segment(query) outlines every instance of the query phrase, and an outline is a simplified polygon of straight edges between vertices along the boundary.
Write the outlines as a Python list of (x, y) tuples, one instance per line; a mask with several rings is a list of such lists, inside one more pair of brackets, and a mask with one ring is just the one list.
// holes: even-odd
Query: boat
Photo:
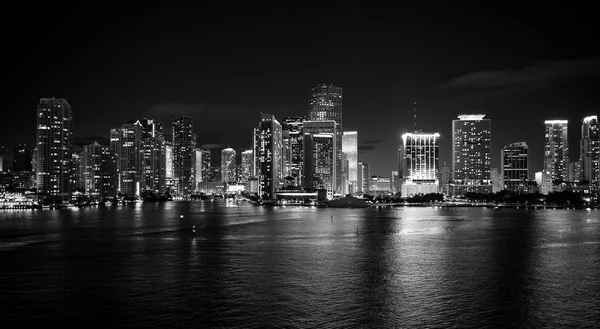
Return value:
[(369, 204), (365, 201), (361, 199), (356, 198), (350, 195), (346, 195), (348, 196), (341, 198), (328, 201), (326, 204), (328, 207), (339, 208), (364, 208), (369, 207)]

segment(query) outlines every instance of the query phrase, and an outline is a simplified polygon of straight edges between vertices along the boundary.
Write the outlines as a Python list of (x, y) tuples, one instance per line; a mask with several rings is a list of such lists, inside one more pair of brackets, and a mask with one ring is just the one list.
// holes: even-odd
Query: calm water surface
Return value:
[(394, 328), (398, 327), (447, 328), (521, 327), (592, 328), (600, 322), (600, 210), (498, 210), (479, 208), (402, 208), (334, 209), (282, 207), (268, 208), (219, 201), (215, 202), (175, 202), (74, 210), (0, 212), (0, 320), (11, 327), (42, 326), (220, 327), (275, 328)]

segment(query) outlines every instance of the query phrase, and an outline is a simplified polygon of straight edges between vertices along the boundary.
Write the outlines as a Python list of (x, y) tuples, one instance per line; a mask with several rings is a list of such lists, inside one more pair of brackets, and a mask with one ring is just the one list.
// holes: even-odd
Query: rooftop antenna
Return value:
[(417, 104), (415, 100), (414, 105), (414, 131), (416, 134), (417, 130)]

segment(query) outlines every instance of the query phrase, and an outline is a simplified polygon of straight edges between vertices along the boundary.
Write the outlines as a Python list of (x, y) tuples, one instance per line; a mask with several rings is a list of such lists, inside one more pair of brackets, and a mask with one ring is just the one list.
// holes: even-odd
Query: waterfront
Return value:
[(86, 325), (150, 327), (316, 327), (339, 328), (370, 327), (496, 327), (519, 326), (542, 327), (592, 327), (600, 317), (600, 290), (598, 284), (600, 269), (600, 211), (543, 209), (433, 208), (418, 207), (396, 208), (335, 209), (310, 207), (261, 207), (222, 201), (172, 202), (44, 211), (20, 211), (18, 220), (9, 212), (0, 212), (0, 292), (3, 296), (2, 321), (20, 326)]

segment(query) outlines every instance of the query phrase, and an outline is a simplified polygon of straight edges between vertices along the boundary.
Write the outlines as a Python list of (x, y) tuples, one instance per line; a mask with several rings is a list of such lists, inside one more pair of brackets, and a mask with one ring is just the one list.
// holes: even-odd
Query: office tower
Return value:
[(582, 135), (580, 145), (581, 179), (586, 182), (597, 191), (600, 190), (600, 137), (599, 126), (597, 116), (589, 116), (583, 119), (582, 128)]
[(83, 184), (83, 170), (81, 166), (81, 158), (83, 154), (82, 152), (78, 153), (72, 153), (70, 162), (69, 175), (69, 184), (72, 191), (78, 191), (83, 192), (84, 187)]
[(199, 185), (197, 185), (203, 181), (203, 177), (202, 164), (203, 166), (202, 157), (202, 149), (200, 148), (195, 148), (194, 152), (195, 162), (195, 174), (194, 191), (198, 191), (199, 189)]
[(303, 155), (303, 124), (306, 119), (305, 117), (285, 117), (282, 122), (283, 147), (285, 167), (285, 176), (290, 176), (295, 177), (297, 186), (302, 181), (303, 163), (304, 158)]
[(492, 187), (490, 174), (491, 158), (491, 120), (484, 118), (485, 114), (474, 114), (470, 115), (459, 115), (457, 120), (453, 120), (452, 125), (453, 143), (452, 158), (453, 162), (452, 166), (453, 178), (450, 188), (453, 195), (462, 194), (469, 192), (482, 193), (492, 193)]
[(569, 158), (568, 138), (568, 120), (545, 120), (545, 135), (544, 158), (541, 193), (547, 194), (553, 191), (553, 186), (558, 185), (567, 180)]
[(391, 187), (391, 178), (389, 177), (377, 176), (372, 176), (370, 180), (370, 193), (374, 195), (387, 194), (391, 192), (390, 185)]
[(253, 161), (254, 157), (252, 149), (250, 149), (242, 152), (241, 157), (241, 181), (244, 183), (248, 182), (253, 176), (254, 169), (253, 166), (254, 166)]
[(212, 167), (211, 160), (211, 151), (208, 149), (201, 149), (202, 157), (202, 180), (205, 181), (214, 181), (214, 177), (212, 176), (211, 165)]
[(163, 135), (155, 137), (147, 137), (142, 140), (142, 148), (141, 181), (141, 188), (143, 191), (147, 191), (155, 193), (161, 193), (165, 191), (166, 187), (166, 143)]
[(142, 127), (143, 131), (142, 139), (143, 138), (144, 139), (157, 137), (162, 136), (164, 135), (163, 124), (161, 121), (159, 121), (152, 119), (144, 118), (138, 119)]
[(128, 122), (124, 124), (119, 128), (111, 129), (110, 150), (115, 153), (117, 167), (118, 183), (118, 192), (127, 196), (139, 196), (140, 192), (140, 182), (141, 178), (143, 154), (142, 136), (144, 132), (142, 125), (138, 120), (134, 122)]
[(222, 182), (228, 183), (237, 181), (236, 176), (235, 167), (236, 169), (236, 151), (231, 148), (226, 148), (221, 151), (221, 174)]
[(16, 172), (32, 172), (32, 156), (33, 150), (28, 147), (27, 144), (18, 144), (14, 146), (13, 155), (13, 170)]
[(194, 161), (195, 137), (193, 133), (193, 120), (191, 117), (182, 116), (173, 119), (173, 169), (176, 192), (178, 196), (189, 196), (194, 190), (195, 174)]
[(348, 193), (355, 193), (357, 190), (357, 184), (358, 148), (358, 140), (357, 131), (344, 131), (342, 137), (342, 153), (346, 155), (346, 159), (348, 162), (347, 178), (348, 186)]
[[(331, 85), (322, 84), (311, 88), (309, 98), (309, 105), (308, 120), (313, 121), (323, 121), (332, 120), (336, 122), (335, 140), (336, 146), (336, 166), (335, 173), (341, 173), (342, 147), (342, 130), (343, 126), (342, 117), (342, 88)], [(336, 179), (335, 192), (341, 192), (341, 175), (337, 175)]]
[(36, 160), (35, 166), (36, 176), (36, 184), (38, 193), (42, 193), (47, 194), (48, 198), (54, 200), (69, 200), (71, 191), (69, 181), (69, 173), (72, 150), (72, 134), (71, 130), (72, 116), (72, 110), (70, 105), (65, 99), (47, 98), (42, 98), (37, 107), (37, 123)]
[(371, 175), (370, 170), (370, 165), (367, 163), (358, 163), (357, 174), (358, 188), (358, 192), (366, 193), (370, 193), (370, 179)]
[(395, 194), (396, 193), (398, 192), (398, 186), (399, 172), (397, 171), (392, 171), (391, 174), (390, 179), (391, 177), (390, 184), (390, 191)]
[(501, 191), (505, 188), (502, 186), (504, 186), (502, 177), (502, 173), (497, 169), (499, 168), (491, 168), (490, 171), (490, 179), (492, 186), (492, 193), (496, 193)]
[(501, 175), (503, 184), (503, 189), (513, 192), (526, 193), (528, 189), (528, 183), (529, 179), (528, 170), (528, 162), (529, 164), (528, 155), (528, 145), (524, 142), (520, 142), (516, 143), (512, 143), (503, 147), (501, 154), (502, 171)]
[(450, 167), (446, 166), (445, 162), (443, 167), (442, 165), (441, 171), (440, 190), (442, 194), (447, 195), (449, 194), (449, 186), (452, 179)]
[(282, 129), (281, 124), (277, 121), (273, 115), (265, 113), (261, 113), (261, 120), (257, 131), (258, 135), (256, 140), (258, 151), (257, 157), (259, 181), (259, 195), (262, 199), (269, 200), (275, 199), (279, 182), (283, 175), (283, 170), (282, 166), (283, 160), (283, 152)]
[[(336, 156), (338, 153), (336, 148), (338, 146), (336, 133), (338, 130), (336, 121), (330, 120), (323, 120), (321, 121), (305, 121), (303, 127), (304, 136), (303, 140), (304, 144), (304, 173), (305, 187), (310, 190), (319, 189), (326, 189), (329, 197), (332, 197), (336, 190), (338, 179), (338, 169), (341, 169), (341, 158), (338, 163)], [(311, 143), (309, 146), (305, 143)], [(329, 158), (332, 154), (333, 158)]]
[(582, 161), (577, 161), (575, 162), (570, 162), (569, 165), (567, 177), (568, 182), (580, 183), (582, 175), (581, 167)]
[(417, 194), (439, 193), (439, 182), (438, 178), (439, 170), (439, 139), (440, 135), (437, 133), (429, 133), (415, 132), (402, 134), (402, 143), (400, 147), (400, 155), (399, 175), (400, 191), (402, 196), (409, 196)]
[(80, 156), (81, 178), (83, 188), (83, 192), (93, 200), (101, 201), (106, 198), (111, 198), (115, 196), (117, 192), (116, 188), (117, 184), (116, 165), (116, 159), (114, 155), (107, 147), (102, 146), (97, 142), (84, 146)]
[(333, 198), (336, 179), (336, 168), (335, 164), (336, 160), (336, 153), (335, 132), (311, 132), (309, 127), (305, 125), (304, 140), (303, 139), (304, 147), (304, 186), (310, 191), (315, 191), (319, 189), (325, 189), (329, 200)]

